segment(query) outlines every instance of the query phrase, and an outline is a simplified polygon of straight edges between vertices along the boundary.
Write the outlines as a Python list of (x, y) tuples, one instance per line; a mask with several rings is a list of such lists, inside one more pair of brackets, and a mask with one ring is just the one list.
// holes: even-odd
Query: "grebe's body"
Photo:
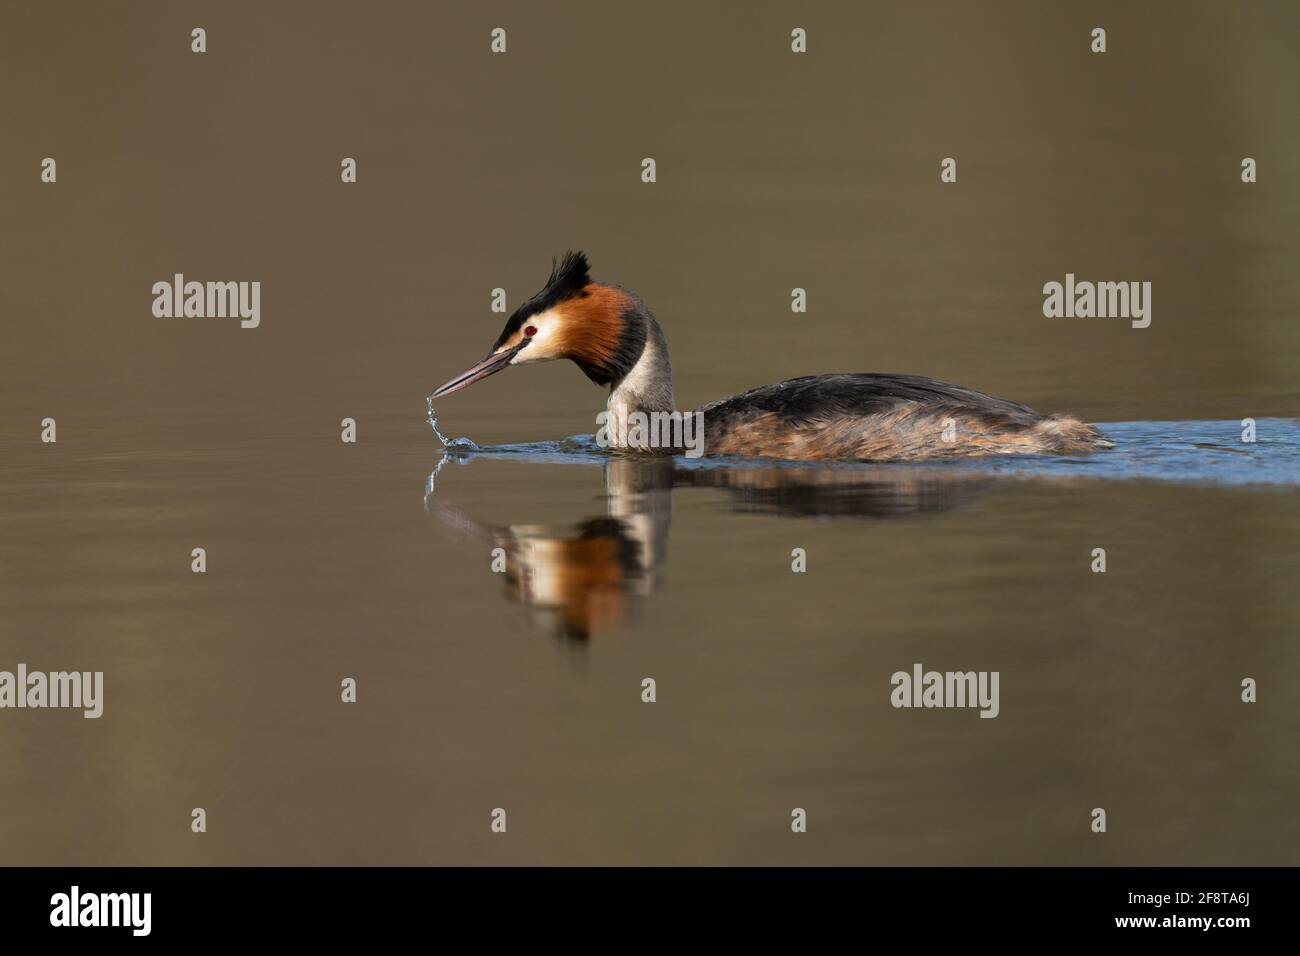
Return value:
[[(759, 456), (795, 460), (915, 461), (1001, 454), (1034, 453), (1077, 454), (1112, 447), (1093, 426), (1072, 417), (1040, 414), (1027, 406), (920, 376), (860, 373), (807, 376), (755, 389), (696, 408), (702, 419), (705, 455)], [(636, 433), (625, 426), (632, 414), (674, 413), (672, 375), (666, 340), (656, 319), (640, 298), (625, 288), (591, 282), (585, 255), (571, 253), (555, 266), (545, 288), (514, 312), (487, 358), (436, 390), (433, 398), (452, 393), (509, 366), (561, 358), (573, 360), (593, 382), (610, 388), (607, 411), (611, 438)]]
[(1073, 418), (1043, 415), (1023, 405), (920, 376), (862, 373), (809, 376), (762, 387), (704, 406), (705, 448), (712, 455), (758, 455), (782, 459), (827, 460), (911, 461), (1009, 453), (1076, 453), (1107, 447), (1094, 427)]

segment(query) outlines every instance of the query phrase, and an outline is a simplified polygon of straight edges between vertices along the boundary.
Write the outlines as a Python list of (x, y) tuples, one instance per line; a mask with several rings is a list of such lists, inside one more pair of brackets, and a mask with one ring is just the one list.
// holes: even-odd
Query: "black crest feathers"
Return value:
[(554, 262), (552, 270), (545, 287), (534, 299), (550, 298), (551, 304), (579, 294), (590, 281), (588, 260), (583, 252), (568, 251), (558, 261)]
[(553, 263), (552, 271), (543, 289), (520, 306), (511, 316), (493, 348), (498, 349), (513, 336), (528, 317), (542, 313), (564, 301), (584, 294), (583, 290), (591, 281), (589, 274), (589, 263), (583, 251), (569, 251)]

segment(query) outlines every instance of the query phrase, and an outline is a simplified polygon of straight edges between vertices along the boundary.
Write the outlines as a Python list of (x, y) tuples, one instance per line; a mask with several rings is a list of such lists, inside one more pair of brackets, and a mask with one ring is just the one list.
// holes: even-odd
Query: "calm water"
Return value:
[[(0, 710), (0, 863), (1138, 863), (1300, 863), (1300, 597), (1299, 180), (1282, 172), (1300, 148), (1293, 92), (1300, 65), (1295, 5), (1145, 4), (1106, 8), (1112, 52), (1087, 53), (1088, 15), (1037, 3), (949, 3), (808, 11), (809, 55), (789, 55), (790, 5), (658, 4), (654, 16), (599, 4), (502, 5), (511, 52), (487, 56), (488, 21), (470, 5), (395, 7), (387, 18), (324, 2), (278, 16), (239, 2), (206, 9), (210, 53), (188, 53), (192, 14), (166, 4), (30, 5), (8, 15), (0, 181), (12, 233), (0, 272), (0, 668), (103, 670), (105, 714)], [(1118, 447), (1086, 459), (1024, 459), (926, 467), (651, 461), (602, 454), (585, 437), (605, 396), (567, 364), (509, 371), (443, 401), (439, 428), (481, 448), (449, 457), (424, 420), (424, 395), (481, 356), (500, 330), (489, 290), (505, 287), (512, 307), (537, 290), (555, 253), (585, 247), (597, 277), (638, 290), (665, 326), (681, 408), (794, 375), (845, 370), (921, 373), (1100, 423)], [(152, 317), (150, 285), (180, 271), (199, 280), (261, 280), (261, 326)], [(889, 676), (920, 661), (929, 670), (999, 670), (1001, 716), (891, 708)], [(1065, 275), (1153, 282), (1153, 324), (1043, 318), (1042, 287)], [(359, 182), (340, 186), (339, 157), (358, 157)], [(939, 159), (958, 157), (959, 183), (938, 184)], [(59, 158), (57, 187), (36, 178), (44, 155)], [(1259, 158), (1259, 183), (1239, 183), (1243, 155)], [(638, 182), (642, 157), (658, 158), (658, 183)], [(508, 834), (488, 832), (494, 807), (508, 810)], [(190, 833), (191, 808), (208, 810), (208, 833)], [(790, 833), (791, 808), (808, 810), (808, 833)], [(808, 289), (809, 312), (790, 313), (794, 286)], [(1259, 703), (1240, 702), (1242, 678), (1258, 680)], [(1104, 837), (1088, 832), (1096, 806), (1110, 816)], [(358, 680), (358, 703), (339, 702), (343, 678)], [(57, 444), (39, 442), (43, 418), (57, 419)], [(339, 441), (341, 419), (357, 420), (357, 443)], [(207, 573), (190, 572), (193, 548), (207, 549)], [(1257, 420), (1258, 442), (1240, 442), (1245, 417)]]
[[(1088, 461), (1017, 461), (1011, 475), (984, 468), (690, 463), (607, 457), (582, 440), (511, 446), (447, 458), (422, 421), (402, 437), (343, 447), (338, 441), (182, 442), (167, 452), (122, 447), (109, 428), (5, 457), (2, 489), (5, 645), (11, 662), (104, 670), (107, 713), (97, 722), (61, 712), (6, 711), (3, 740), (6, 859), (69, 862), (977, 862), (1294, 862), (1296, 651), (1297, 426), (1293, 421), (1261, 420), (1258, 445), (1233, 445), (1234, 422), (1107, 424), (1118, 448)], [(931, 668), (1000, 670), (1001, 716), (989, 722), (968, 711), (897, 711), (888, 706), (889, 675), (918, 661)], [(207, 807), (214, 824), (206, 844), (185, 839), (189, 806)], [(1098, 804), (1111, 813), (1109, 840), (1091, 839), (1082, 820)], [(511, 814), (509, 842), (487, 836), (486, 812), (501, 805)], [(792, 841), (784, 823), (792, 806), (806, 807), (815, 826)], [(1261, 701), (1244, 712), (1236, 696), (1241, 675), (1260, 680)], [(189, 572), (189, 549), (202, 544), (210, 555), (207, 575)], [(359, 679), (359, 704), (337, 702), (341, 677)], [(640, 703), (640, 681), (656, 679), (658, 703)], [(1090, 573), (1094, 547), (1107, 549), (1107, 573)], [(794, 547), (807, 551), (808, 572), (790, 572)], [(506, 551), (507, 573), (490, 571), (495, 547)]]

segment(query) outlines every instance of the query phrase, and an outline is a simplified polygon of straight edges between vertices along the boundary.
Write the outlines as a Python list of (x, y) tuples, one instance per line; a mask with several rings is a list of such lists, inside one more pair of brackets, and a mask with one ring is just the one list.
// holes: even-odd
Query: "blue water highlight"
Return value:
[[(1240, 421), (1153, 421), (1098, 423), (1099, 430), (1115, 444), (1115, 448), (1085, 456), (1019, 455), (912, 464), (882, 464), (850, 462), (794, 462), (772, 459), (733, 457), (676, 458), (677, 466), (683, 469), (782, 467), (787, 468), (879, 469), (883, 468), (965, 470), (1028, 478), (1037, 476), (1158, 481), (1200, 485), (1297, 487), (1300, 483), (1300, 419), (1264, 418), (1256, 420), (1256, 441), (1242, 442), (1243, 427)], [(563, 439), (481, 447), (464, 437), (449, 442), (440, 435), (447, 453), (457, 457), (493, 456), (550, 464), (599, 464), (624, 453), (600, 448), (591, 435), (575, 435)], [(437, 429), (430, 404), (430, 423)]]

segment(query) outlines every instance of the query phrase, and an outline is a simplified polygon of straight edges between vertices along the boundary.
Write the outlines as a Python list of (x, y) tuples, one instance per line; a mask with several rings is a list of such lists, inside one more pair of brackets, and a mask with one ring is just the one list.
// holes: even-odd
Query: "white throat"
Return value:
[(612, 387), (606, 407), (612, 447), (625, 448), (629, 446), (624, 439), (629, 431), (628, 417), (632, 412), (668, 411), (672, 409), (672, 390), (670, 372), (666, 354), (656, 336), (650, 335), (646, 339), (641, 355), (628, 373)]

